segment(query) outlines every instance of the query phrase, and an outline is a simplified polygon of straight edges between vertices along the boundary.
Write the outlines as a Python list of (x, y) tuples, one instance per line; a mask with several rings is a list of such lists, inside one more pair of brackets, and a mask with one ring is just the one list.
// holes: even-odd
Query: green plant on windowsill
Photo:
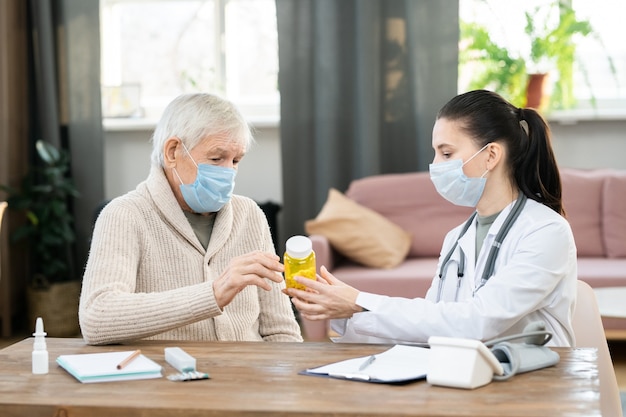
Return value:
[(53, 283), (75, 280), (73, 266), (72, 245), (75, 239), (73, 217), (70, 211), (71, 199), (78, 196), (78, 192), (72, 180), (68, 175), (70, 164), (69, 154), (64, 150), (59, 150), (47, 142), (41, 140), (36, 142), (36, 149), (39, 160), (31, 169), (23, 179), (19, 189), (5, 185), (0, 185), (0, 189), (7, 191), (9, 208), (25, 214), (26, 221), (11, 234), (11, 242), (27, 241), (31, 250), (33, 274), (30, 286), (47, 286)]
[[(518, 51), (512, 51), (493, 42), (487, 30), (483, 27), (474, 23), (461, 22), (461, 42), (460, 55), (461, 71), (475, 69), (477, 74), (471, 80), (469, 88), (490, 88), (502, 94), (519, 107), (526, 105), (526, 90), (530, 73), (549, 73), (554, 82), (550, 102), (550, 108), (561, 109), (572, 108), (576, 103), (573, 91), (573, 76), (575, 64), (579, 67), (587, 85), (592, 93), (591, 103), (595, 108), (596, 102), (586, 69), (581, 63), (576, 61), (576, 42), (585, 37), (592, 37), (602, 46), (599, 36), (593, 29), (589, 21), (577, 19), (574, 9), (563, 1), (554, 1), (525, 13), (525, 34), (527, 41), (528, 53), (524, 55)], [(614, 77), (616, 73), (612, 58), (607, 54), (608, 65)]]
[(473, 74), (468, 86), (468, 90), (481, 89), (490, 89), (497, 92), (519, 107), (524, 105), (526, 100), (526, 92), (527, 74), (525, 60), (519, 57), (515, 57), (504, 47), (499, 45), (492, 40), (488, 31), (485, 27), (475, 23), (471, 23), (460, 21), (460, 28), (461, 39), (459, 56), (460, 72), (469, 71)]

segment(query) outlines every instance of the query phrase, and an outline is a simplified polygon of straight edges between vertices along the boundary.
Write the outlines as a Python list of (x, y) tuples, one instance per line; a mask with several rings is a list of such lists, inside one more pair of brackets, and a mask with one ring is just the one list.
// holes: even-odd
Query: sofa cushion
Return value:
[(605, 256), (604, 240), (602, 236), (602, 201), (603, 183), (607, 172), (603, 170), (584, 170), (563, 168), (560, 172), (563, 189), (562, 193), (564, 208), (574, 235), (578, 256)]
[(428, 172), (414, 172), (411, 173), (375, 175), (352, 181), (345, 195), (360, 204), (370, 208), (401, 227), (411, 235), (412, 239), (409, 257), (438, 257), (447, 232), (465, 221), (472, 212), (473, 208), (456, 206), (441, 197), (433, 185)]
[(626, 172), (616, 171), (610, 174), (605, 180), (603, 194), (603, 232), (606, 255), (611, 258), (622, 257), (626, 257)]
[(411, 241), (410, 235), (392, 222), (369, 208), (362, 206), (345, 196), (336, 189), (330, 189), (327, 200), (316, 218), (305, 222), (305, 228), (308, 235), (317, 234), (325, 236), (336, 250), (349, 258), (366, 266), (374, 268), (393, 268), (404, 260), (409, 250)]

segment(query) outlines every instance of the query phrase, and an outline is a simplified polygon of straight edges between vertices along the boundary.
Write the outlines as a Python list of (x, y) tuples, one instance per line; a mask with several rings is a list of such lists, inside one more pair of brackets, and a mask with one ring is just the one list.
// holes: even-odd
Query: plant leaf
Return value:
[(53, 146), (47, 142), (39, 139), (36, 143), (36, 149), (41, 159), (49, 165), (53, 165), (60, 160), (60, 154), (58, 150)]

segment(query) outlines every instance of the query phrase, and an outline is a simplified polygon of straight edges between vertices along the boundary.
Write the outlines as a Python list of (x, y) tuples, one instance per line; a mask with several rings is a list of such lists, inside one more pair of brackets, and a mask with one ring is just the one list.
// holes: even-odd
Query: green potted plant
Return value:
[(460, 21), (460, 36), (461, 40), (459, 53), (460, 73), (469, 72), (473, 75), (469, 82), (468, 90), (481, 89), (490, 89), (499, 93), (519, 107), (525, 105), (527, 76), (526, 63), (523, 58), (514, 56), (504, 47), (493, 41), (487, 29), (479, 24)]
[[(542, 10), (538, 8), (532, 13), (526, 12), (525, 17), (526, 21), (525, 32), (530, 40), (530, 60), (534, 65), (531, 74), (540, 74), (539, 78), (544, 78), (550, 69), (554, 69), (556, 78), (550, 100), (554, 108), (572, 108), (576, 102), (573, 92), (573, 73), (575, 61), (576, 43), (576, 37), (588, 37), (594, 33), (590, 22), (576, 19), (575, 11), (567, 4), (561, 1), (549, 4), (549, 10), (545, 11), (542, 20), (537, 21), (536, 17), (541, 15)], [(550, 21), (556, 21), (556, 26), (550, 27)], [(592, 97), (592, 101), (595, 106), (595, 98)], [(580, 68), (586, 73), (585, 68)], [(557, 13), (557, 16), (550, 16)]]
[[(470, 83), (469, 88), (491, 88), (505, 96), (517, 106), (539, 107), (539, 103), (535, 101), (529, 102), (533, 95), (527, 88), (536, 85), (535, 80), (545, 80), (548, 73), (553, 80), (553, 86), (550, 101), (550, 108), (564, 109), (573, 107), (576, 103), (573, 91), (573, 75), (575, 63), (579, 66), (591, 91), (591, 86), (582, 63), (576, 61), (576, 43), (580, 38), (592, 36), (601, 43), (599, 38), (588, 21), (578, 19), (573, 8), (563, 1), (555, 1), (538, 7), (531, 12), (525, 12), (525, 35), (528, 40), (528, 52), (512, 51), (492, 41), (487, 30), (478, 24), (461, 22), (461, 39), (460, 62), (463, 70), (471, 67), (470, 63), (479, 63), (477, 74)], [(615, 70), (611, 56), (606, 56), (614, 76)], [(592, 94), (591, 103), (595, 108), (595, 98)]]
[(78, 197), (78, 192), (69, 174), (70, 160), (68, 152), (56, 148), (47, 142), (41, 140), (36, 142), (36, 149), (39, 159), (23, 179), (19, 189), (4, 185), (0, 186), (8, 195), (7, 201), (10, 209), (25, 213), (25, 222), (11, 234), (11, 241), (15, 243), (22, 241), (28, 242), (31, 272), (27, 288), (28, 320), (34, 324), (36, 317), (43, 317), (46, 330), (51, 336), (69, 336), (78, 334), (78, 322), (77, 313), (80, 284), (75, 275), (73, 264), (73, 244), (75, 240), (73, 217), (70, 209), (71, 199)]

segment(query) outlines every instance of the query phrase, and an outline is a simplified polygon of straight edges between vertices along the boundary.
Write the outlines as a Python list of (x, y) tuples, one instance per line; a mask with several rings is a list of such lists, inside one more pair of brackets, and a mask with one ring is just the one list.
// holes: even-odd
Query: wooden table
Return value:
[[(556, 366), (516, 376), (506, 382), (493, 382), (474, 391), (433, 386), (423, 380), (404, 385), (386, 385), (298, 375), (301, 370), (335, 361), (382, 352), (390, 346), (353, 344), (313, 343), (211, 342), (142, 342), (130, 345), (100, 346), (86, 346), (82, 339), (47, 339), (51, 371), (46, 375), (33, 375), (30, 370), (33, 339), (29, 338), (0, 350), (0, 415), (4, 417), (73, 416), (183, 416), (187, 417), (210, 416), (406, 416), (410, 415), (423, 416), (599, 416), (599, 385), (595, 350), (557, 348), (562, 360)], [(197, 359), (197, 369), (210, 373), (212, 379), (186, 382), (173, 382), (165, 378), (130, 381), (81, 384), (54, 362), (59, 354), (89, 353), (139, 348), (148, 357), (163, 365), (164, 376), (176, 371), (165, 362), (163, 349), (170, 346), (179, 346)]]

